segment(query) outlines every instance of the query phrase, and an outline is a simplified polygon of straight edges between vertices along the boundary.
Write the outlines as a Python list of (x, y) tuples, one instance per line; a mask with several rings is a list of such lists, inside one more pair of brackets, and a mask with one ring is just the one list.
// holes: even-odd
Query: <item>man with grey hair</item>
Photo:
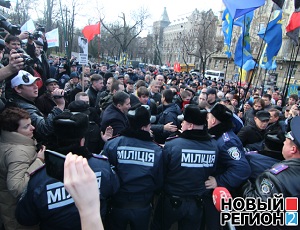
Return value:
[(158, 106), (161, 102), (161, 94), (159, 93), (160, 87), (160, 85), (158, 81), (157, 80), (153, 80), (150, 84), (149, 89), (150, 95), (149, 93), (149, 98), (152, 98), (156, 103)]

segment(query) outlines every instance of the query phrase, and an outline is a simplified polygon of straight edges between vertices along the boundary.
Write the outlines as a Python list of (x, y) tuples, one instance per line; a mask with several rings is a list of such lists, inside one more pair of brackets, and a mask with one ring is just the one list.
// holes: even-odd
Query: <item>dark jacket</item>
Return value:
[(165, 180), (164, 185), (164, 190), (166, 194), (180, 196), (192, 196), (197, 195), (201, 196), (210, 192), (205, 187), (205, 182), (209, 176), (215, 173), (218, 155), (217, 143), (207, 132), (207, 130), (188, 130), (185, 131), (177, 137), (167, 140), (163, 150), (164, 164), (164, 176)]
[(34, 102), (32, 102), (18, 95), (14, 94), (12, 102), (11, 101), (10, 106), (16, 106), (20, 108), (25, 109), (30, 115), (31, 120), (32, 124), (35, 128), (34, 133), (35, 138), (40, 142), (46, 144), (51, 141), (54, 135), (53, 123), (54, 117), (62, 113), (63, 111), (57, 107), (54, 107), (48, 115), (46, 118), (43, 113), (35, 106)]
[(45, 93), (40, 96), (36, 99), (35, 104), (44, 115), (44, 116), (48, 116), (48, 115), (56, 105), (56, 104), (52, 98), (50, 93), (46, 91)]
[(95, 90), (91, 85), (86, 92), (89, 98), (90, 106), (91, 107), (95, 107), (96, 103), (96, 101), (98, 92), (99, 91)]
[(50, 79), (50, 68), (45, 52), (46, 52), (48, 48), (48, 44), (45, 40), (44, 44), (43, 51), (41, 55), (41, 59), (43, 61), (40, 61), (40, 59), (35, 56), (35, 45), (33, 44), (28, 44), (27, 42), (27, 48), (26, 50), (27, 52), (31, 57), (34, 61), (34, 62), (37, 66), (35, 69), (41, 76), (44, 83), (49, 77)]
[[(18, 203), (16, 211), (16, 218), (20, 224), (28, 226), (40, 224), (41, 230), (64, 229), (81, 229), (80, 219), (79, 214), (74, 202), (65, 189), (63, 183), (47, 175), (45, 166), (31, 176), (27, 189)], [(117, 176), (112, 170), (108, 162), (106, 157), (91, 154), (83, 147), (76, 149), (73, 149), (73, 152), (87, 158), (90, 166), (95, 173), (99, 182), (101, 205), (101, 215), (104, 216), (106, 211), (106, 200), (118, 190), (119, 186), (119, 182)]]
[(242, 127), (241, 129), (238, 133), (237, 135), (240, 139), (244, 147), (247, 148), (247, 151), (258, 151), (263, 150), (263, 146), (264, 140), (265, 130), (261, 130), (257, 127), (255, 123), (250, 123), (252, 124)]
[(291, 159), (282, 161), (277, 164), (273, 165), (272, 168), (267, 170), (257, 177), (254, 184), (249, 183), (245, 185), (243, 189), (245, 197), (258, 197), (262, 198), (265, 202), (269, 197), (273, 197), (274, 193), (275, 194), (283, 193), (283, 197), (296, 197), (300, 198), (300, 179), (299, 175), (300, 167), (300, 159)]
[(161, 104), (161, 94), (159, 93), (154, 93), (153, 95), (150, 91), (149, 98), (152, 98), (155, 102), (157, 105)]
[(108, 95), (101, 99), (100, 103), (99, 107), (100, 105), (100, 111), (103, 112), (111, 103), (112, 105), (113, 99), (113, 95), (114, 94), (110, 93)]
[(172, 104), (164, 105), (163, 106), (163, 112), (159, 114), (156, 116), (157, 124), (151, 125), (151, 130), (153, 131), (155, 139), (156, 142), (160, 143), (164, 143), (166, 139), (167, 138), (174, 133), (167, 131), (166, 132), (163, 128), (164, 125), (170, 122), (171, 122), (178, 127), (180, 127), (180, 123), (177, 118), (177, 116), (181, 114), (181, 111), (177, 104), (171, 103)]
[(98, 110), (100, 107), (100, 103), (103, 98), (107, 96), (110, 92), (111, 91), (105, 90), (103, 91), (101, 91), (97, 93), (97, 95), (95, 103), (95, 106)]
[(209, 133), (214, 136), (217, 141), (218, 150), (219, 150), (218, 164), (216, 173), (214, 174), (217, 182), (217, 186), (226, 187), (227, 189), (232, 191), (237, 188), (243, 183), (247, 180), (251, 173), (251, 169), (248, 162), (245, 157), (245, 153), (242, 144), (240, 140), (232, 130), (230, 127), (223, 123), (221, 123), (209, 129)]
[(128, 120), (125, 114), (118, 109), (114, 104), (110, 104), (101, 115), (101, 130), (104, 134), (106, 128), (110, 125), (113, 129), (113, 136), (114, 136), (120, 133), (121, 131), (129, 126)]

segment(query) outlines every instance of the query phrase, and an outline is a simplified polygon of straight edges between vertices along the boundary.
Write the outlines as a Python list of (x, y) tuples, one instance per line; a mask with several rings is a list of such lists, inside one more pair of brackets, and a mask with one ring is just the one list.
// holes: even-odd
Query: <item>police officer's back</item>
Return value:
[(164, 176), (165, 180), (164, 185), (164, 194), (160, 198), (157, 205), (152, 225), (152, 229), (169, 229), (173, 223), (178, 222), (179, 229), (199, 229), (203, 223), (202, 219), (204, 211), (204, 207), (208, 203), (212, 204), (212, 199), (210, 193), (205, 187), (204, 181), (215, 171), (217, 158), (218, 154), (217, 143), (208, 133), (206, 123), (206, 111), (200, 111), (199, 107), (195, 105), (190, 105), (185, 108), (182, 125), (182, 132), (179, 136), (166, 141), (163, 152), (164, 162)]
[(143, 105), (128, 111), (128, 118), (130, 126), (120, 133), (121, 135), (110, 140), (106, 143), (103, 150), (103, 154), (107, 155), (111, 164), (115, 166), (118, 175), (121, 183), (119, 192), (113, 197), (110, 223), (111, 221), (111, 229), (125, 229), (129, 223), (132, 230), (147, 230), (149, 224), (151, 212), (151, 202), (155, 191), (161, 188), (163, 180), (162, 150), (160, 146), (153, 142), (153, 138), (150, 134), (150, 113)]
[[(31, 226), (31, 225), (40, 224), (40, 229), (81, 229), (79, 214), (74, 202), (65, 189), (62, 182), (48, 176), (44, 167), (34, 173), (30, 178), (27, 189), (18, 203), (16, 214), (17, 219), (21, 224)], [(61, 153), (66, 154), (70, 152), (87, 158), (90, 166), (95, 173), (99, 182), (101, 205), (101, 213), (103, 218), (106, 211), (106, 199), (114, 194), (119, 187), (119, 181), (117, 177), (110, 167), (107, 158), (89, 153), (86, 147), (84, 147), (84, 137), (88, 128), (88, 118), (86, 114), (81, 113), (73, 114), (69, 112), (64, 112), (54, 119), (54, 130), (57, 137), (57, 142), (58, 146), (55, 150)]]
[(206, 184), (207, 188), (213, 189), (218, 186), (225, 187), (232, 192), (236, 189), (243, 183), (247, 180), (251, 173), (251, 169), (248, 162), (245, 157), (245, 152), (242, 143), (235, 133), (233, 132), (232, 127), (233, 127), (232, 120), (233, 113), (225, 106), (221, 104), (217, 103), (209, 110), (208, 117), (208, 129), (210, 134), (214, 136), (217, 141), (219, 152), (218, 164), (216, 174), (215, 172), (214, 177), (210, 177)]

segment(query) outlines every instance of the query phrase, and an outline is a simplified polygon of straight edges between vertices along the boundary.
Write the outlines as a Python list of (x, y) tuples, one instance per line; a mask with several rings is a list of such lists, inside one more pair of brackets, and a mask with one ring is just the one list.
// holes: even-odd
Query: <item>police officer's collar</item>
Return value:
[(128, 128), (124, 129), (121, 133), (122, 136), (130, 137), (145, 141), (153, 141), (153, 137), (151, 137), (150, 133), (146, 131), (140, 130), (136, 130), (131, 128)]
[(197, 130), (199, 129), (189, 130), (183, 131), (183, 132), (179, 134), (179, 137), (187, 139), (195, 140), (199, 141), (203, 141), (210, 140), (212, 138), (210, 134), (208, 132), (206, 128), (203, 130)]
[(232, 123), (219, 123), (219, 124), (213, 127), (208, 130), (209, 134), (213, 135), (217, 140), (220, 136), (221, 136), (226, 132), (232, 129)]

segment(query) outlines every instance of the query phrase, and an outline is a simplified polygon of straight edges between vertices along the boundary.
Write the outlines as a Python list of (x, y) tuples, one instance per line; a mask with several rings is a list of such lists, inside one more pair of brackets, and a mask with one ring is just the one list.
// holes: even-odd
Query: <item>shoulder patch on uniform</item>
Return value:
[(230, 138), (227, 132), (223, 133), (222, 137), (224, 142), (226, 142), (230, 140)]
[(168, 141), (175, 139), (179, 137), (178, 135), (170, 137), (169, 137), (165, 140)]
[(278, 165), (277, 165), (269, 170), (272, 174), (276, 175), (285, 170), (289, 167), (288, 165), (280, 164)]
[(241, 156), (241, 153), (237, 147), (232, 147), (227, 150), (227, 151), (230, 157), (234, 160), (240, 160)]
[(28, 175), (32, 176), (45, 167), (45, 164), (43, 164), (43, 165), (39, 167)]
[(105, 160), (109, 160), (108, 159), (105, 155), (96, 154), (92, 154), (94, 158)]
[(266, 195), (270, 194), (274, 187), (273, 183), (268, 179), (266, 178), (264, 178), (260, 184), (260, 189), (262, 193)]

